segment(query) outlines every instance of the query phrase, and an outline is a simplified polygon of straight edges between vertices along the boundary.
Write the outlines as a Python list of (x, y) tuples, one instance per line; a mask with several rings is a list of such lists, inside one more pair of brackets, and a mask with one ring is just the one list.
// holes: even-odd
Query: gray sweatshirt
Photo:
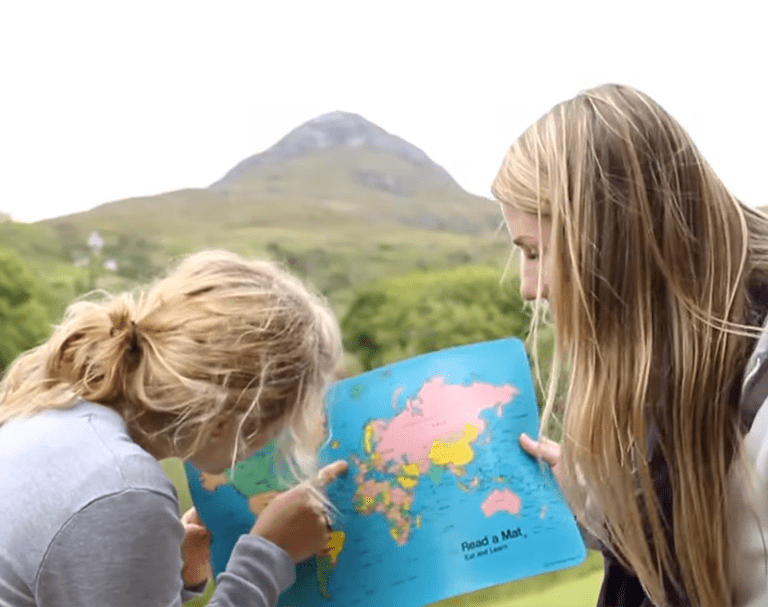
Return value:
[[(179, 606), (192, 595), (183, 590), (180, 549), (183, 536), (176, 491), (155, 459), (131, 440), (122, 419), (117, 412), (100, 405), (81, 402), (66, 410), (46, 412), (27, 419), (15, 419), (0, 426), (0, 607), (124, 607)], [(295, 566), (286, 552), (263, 538), (247, 535), (239, 539), (226, 570), (219, 577), (210, 606), (274, 606), (280, 594), (294, 582)]]

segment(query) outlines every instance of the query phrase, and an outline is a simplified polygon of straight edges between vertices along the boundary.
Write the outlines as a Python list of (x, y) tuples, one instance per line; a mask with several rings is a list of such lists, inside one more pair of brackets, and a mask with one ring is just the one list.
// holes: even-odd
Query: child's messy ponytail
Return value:
[(216, 421), (226, 416), (239, 425), (238, 444), (245, 449), (265, 429), (281, 429), (292, 470), (298, 476), (313, 474), (315, 461), (312, 447), (316, 447), (321, 433), (323, 387), (337, 366), (341, 352), (338, 324), (324, 300), (310, 293), (300, 281), (268, 261), (248, 261), (228, 252), (210, 251), (188, 257), (171, 275), (155, 283), (147, 292), (109, 297), (102, 302), (80, 301), (70, 306), (61, 325), (46, 343), (18, 358), (10, 367), (0, 387), (0, 423), (52, 408), (66, 408), (81, 399), (109, 406), (122, 415), (134, 440), (157, 457), (190, 455), (201, 445)]

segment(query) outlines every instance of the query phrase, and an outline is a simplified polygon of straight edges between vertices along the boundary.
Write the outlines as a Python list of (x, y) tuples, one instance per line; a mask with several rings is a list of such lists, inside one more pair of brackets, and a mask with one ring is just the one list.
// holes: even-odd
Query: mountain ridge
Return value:
[(176, 223), (192, 225), (205, 217), (203, 230), (210, 233), (239, 225), (296, 225), (297, 220), (307, 224), (304, 228), (326, 232), (332, 229), (350, 229), (351, 223), (421, 229), (466, 234), (479, 234), (493, 232), (499, 225), (499, 209), (486, 198), (470, 194), (458, 185), (443, 167), (432, 161), (424, 151), (357, 114), (335, 111), (312, 118), (293, 129), (266, 150), (250, 156), (233, 166), (221, 179), (204, 188), (185, 188), (148, 196), (138, 196), (104, 203), (86, 211), (49, 220), (55, 222), (72, 222), (106, 229), (122, 223), (147, 234), (161, 235), (167, 218), (176, 216)]
[[(425, 171), (440, 185), (450, 190), (463, 190), (447, 171), (435, 162), (421, 149), (398, 136), (392, 134), (358, 114), (337, 110), (313, 118), (293, 129), (270, 147), (245, 159), (233, 167), (220, 179), (210, 185), (210, 189), (225, 189), (235, 185), (261, 167), (272, 166), (309, 156), (316, 153), (339, 149), (355, 150), (362, 149), (393, 155), (408, 163)], [(405, 187), (390, 176), (370, 171), (351, 175), (360, 183), (396, 194), (407, 195), (414, 189)]]

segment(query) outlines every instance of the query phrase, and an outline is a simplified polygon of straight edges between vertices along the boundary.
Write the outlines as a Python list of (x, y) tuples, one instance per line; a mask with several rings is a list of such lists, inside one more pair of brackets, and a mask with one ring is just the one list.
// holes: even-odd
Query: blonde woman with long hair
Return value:
[[(746, 368), (768, 310), (768, 218), (742, 204), (727, 190), (681, 126), (647, 95), (626, 86), (604, 85), (559, 104), (528, 128), (512, 145), (492, 186), (521, 259), (521, 289), (527, 300), (547, 300), (556, 335), (556, 360), (541, 429), (549, 428), (559, 367), (567, 370), (568, 384), (560, 443), (521, 436), (522, 448), (550, 463), (579, 521), (601, 544), (607, 561), (599, 606), (694, 605), (704, 607), (768, 605), (768, 484), (768, 406), (760, 408), (766, 392), (744, 384)], [(761, 378), (762, 349), (747, 374)]]
[(294, 564), (323, 549), (329, 536), (323, 496), (317, 488), (345, 470), (346, 462), (338, 461), (317, 473), (315, 453), (325, 383), (339, 362), (340, 342), (337, 323), (327, 305), (292, 276), (267, 261), (249, 261), (230, 253), (211, 251), (188, 256), (177, 269), (144, 292), (72, 304), (49, 341), (14, 361), (0, 387), (0, 605), (48, 607), (179, 606), (206, 582), (208, 547), (204, 531), (190, 515), (180, 523), (176, 492), (156, 460), (176, 456), (214, 475), (276, 438), (296, 479), (305, 481), (273, 499), (248, 534), (239, 539), (226, 571), (219, 576), (211, 605), (273, 606), (294, 578)]

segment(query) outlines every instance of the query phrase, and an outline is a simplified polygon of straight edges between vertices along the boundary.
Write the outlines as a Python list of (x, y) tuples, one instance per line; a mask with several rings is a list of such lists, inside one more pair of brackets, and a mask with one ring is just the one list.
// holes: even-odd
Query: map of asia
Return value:
[[(411, 358), (331, 385), (326, 400), (329, 436), (321, 452), (321, 463), (343, 458), (350, 462), (350, 472), (332, 484), (328, 495), (338, 511), (327, 554), (297, 565), (297, 582), (281, 596), (281, 606), (359, 607), (389, 603), (396, 592), (398, 606), (416, 607), (504, 582), (580, 564), (587, 557), (581, 535), (550, 471), (521, 450), (517, 441), (521, 432), (538, 436), (538, 413), (525, 349), (518, 339), (506, 339), (453, 348)], [(237, 465), (232, 475), (206, 476), (187, 463), (186, 469), (192, 496), (201, 517), (213, 534), (212, 557), (215, 573), (223, 571), (237, 537), (249, 531), (260, 511), (278, 489), (274, 451), (269, 447)]]

